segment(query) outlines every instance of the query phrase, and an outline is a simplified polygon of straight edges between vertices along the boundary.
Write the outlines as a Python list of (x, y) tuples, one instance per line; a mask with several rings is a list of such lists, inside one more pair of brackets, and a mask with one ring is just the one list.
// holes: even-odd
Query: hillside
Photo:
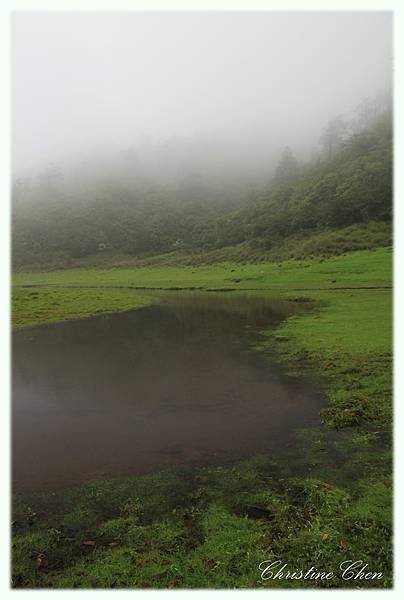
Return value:
[(348, 137), (330, 161), (323, 158), (303, 166), (278, 183), (274, 177), (266, 189), (260, 191), (243, 183), (205, 182), (195, 175), (177, 185), (165, 186), (148, 181), (130, 181), (106, 174), (101, 180), (66, 179), (51, 170), (39, 179), (15, 183), (13, 197), (13, 264), (17, 270), (98, 264), (124, 264), (129, 261), (164, 262), (214, 262), (230, 258), (234, 260), (279, 260), (312, 256), (338, 254), (352, 250), (391, 245), (392, 189), (392, 127), (390, 114), (383, 114), (370, 127)]

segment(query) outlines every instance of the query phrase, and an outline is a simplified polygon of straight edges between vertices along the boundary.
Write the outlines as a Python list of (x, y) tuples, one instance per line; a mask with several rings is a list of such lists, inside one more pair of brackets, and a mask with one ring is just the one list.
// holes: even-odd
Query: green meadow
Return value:
[[(27, 588), (143, 588), (388, 587), (392, 586), (391, 505), (391, 446), (390, 442), (392, 393), (391, 370), (391, 251), (387, 247), (330, 258), (267, 264), (223, 264), (195, 267), (151, 267), (132, 270), (73, 270), (14, 275), (13, 316), (15, 327), (87, 317), (95, 314), (137, 308), (155, 300), (140, 289), (256, 290), (257, 294), (300, 301), (310, 299), (306, 310), (285, 320), (278, 328), (262, 332), (255, 350), (272, 355), (285, 370), (320, 385), (327, 393), (328, 403), (322, 412), (323, 428), (301, 431), (287, 457), (252, 456), (249, 460), (196, 469), (174, 468), (144, 476), (121, 480), (96, 481), (68, 490), (15, 495), (13, 505), (13, 586)], [(261, 580), (258, 564), (267, 560), (281, 560), (297, 571), (314, 564), (325, 571), (336, 571), (332, 579)], [(372, 571), (383, 572), (382, 579), (342, 581), (339, 564), (354, 559), (364, 560)], [(258, 505), (263, 511), (257, 517), (250, 508)]]
[(359, 251), (328, 258), (317, 258), (303, 261), (292, 260), (276, 263), (226, 263), (198, 266), (187, 266), (141, 267), (133, 269), (110, 268), (106, 269), (68, 269), (59, 271), (24, 273), (18, 273), (13, 276), (13, 282), (16, 286), (27, 285), (51, 285), (95, 287), (119, 287), (167, 289), (258, 289), (279, 290), (334, 289), (342, 287), (389, 287), (391, 283), (391, 250), (387, 248), (380, 248), (373, 250)]
[(86, 318), (100, 314), (115, 313), (142, 307), (154, 301), (150, 296), (130, 293), (122, 290), (78, 290), (47, 288), (24, 288), (14, 287), (12, 297), (12, 318), (13, 328), (18, 329), (29, 326)]
[(12, 328), (13, 358), (13, 463), (11, 588), (17, 589), (265, 589), (391, 589), (393, 585), (393, 363), (392, 324), (394, 156), (390, 18), (389, 14), (325, 13), (252, 13), (190, 14), (87, 15), (49, 18), (25, 14), (16, 29), (15, 128), (11, 185)]

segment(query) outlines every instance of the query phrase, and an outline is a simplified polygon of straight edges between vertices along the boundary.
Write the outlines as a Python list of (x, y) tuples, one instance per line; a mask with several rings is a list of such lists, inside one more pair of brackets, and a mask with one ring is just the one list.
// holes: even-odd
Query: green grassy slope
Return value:
[(391, 250), (387, 248), (380, 248), (369, 251), (361, 251), (324, 259), (315, 259), (303, 261), (291, 260), (280, 263), (249, 264), (225, 263), (214, 265), (171, 267), (144, 267), (133, 269), (75, 269), (59, 271), (32, 273), (19, 273), (14, 275), (13, 280), (14, 285), (46, 285), (112, 287), (151, 288), (171, 289), (175, 288), (230, 289), (302, 290), (323, 288), (391, 286)]
[(372, 221), (365, 223), (352, 225), (336, 229), (324, 228), (318, 231), (295, 235), (278, 241), (270, 250), (253, 241), (247, 241), (231, 246), (227, 246), (215, 249), (205, 249), (173, 250), (164, 254), (157, 254), (133, 257), (127, 254), (114, 252), (110, 250), (99, 252), (80, 258), (61, 258), (56, 255), (51, 257), (44, 263), (32, 262), (26, 262), (24, 267), (19, 267), (16, 271), (37, 271), (79, 268), (89, 269), (130, 268), (138, 268), (144, 266), (179, 266), (184, 265), (193, 266), (226, 262), (247, 263), (260, 263), (282, 261), (290, 259), (307, 259), (315, 257), (323, 258), (360, 250), (366, 250), (391, 246), (392, 242), (392, 228), (390, 223)]

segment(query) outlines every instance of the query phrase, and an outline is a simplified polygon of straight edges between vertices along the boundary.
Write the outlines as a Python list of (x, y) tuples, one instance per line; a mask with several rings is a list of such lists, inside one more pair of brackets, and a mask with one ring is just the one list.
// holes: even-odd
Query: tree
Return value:
[(290, 182), (296, 180), (299, 172), (298, 162), (291, 150), (287, 145), (284, 150), (282, 154), (274, 175), (274, 184), (282, 184)]
[(356, 117), (353, 123), (354, 132), (359, 132), (374, 125), (380, 117), (386, 114), (391, 113), (392, 109), (392, 101), (391, 90), (389, 89), (376, 95), (372, 98), (366, 98), (355, 108)]
[(324, 129), (320, 138), (320, 142), (323, 148), (325, 154), (328, 160), (332, 159), (340, 148), (347, 130), (348, 126), (340, 114), (330, 120), (328, 124)]

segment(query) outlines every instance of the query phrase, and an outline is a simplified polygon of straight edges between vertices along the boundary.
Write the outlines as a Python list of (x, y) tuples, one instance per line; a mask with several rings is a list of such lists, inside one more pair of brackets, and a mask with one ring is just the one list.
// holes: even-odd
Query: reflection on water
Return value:
[(56, 487), (98, 478), (138, 474), (175, 463), (203, 464), (210, 461), (237, 458), (261, 451), (278, 452), (296, 428), (318, 423), (318, 412), (323, 400), (321, 394), (301, 382), (286, 377), (264, 357), (249, 349), (248, 341), (254, 340), (260, 328), (274, 325), (297, 307), (296, 303), (270, 302), (264, 298), (239, 296), (231, 294), (174, 293), (164, 295), (160, 303), (140, 310), (79, 321), (38, 327), (16, 332), (13, 337), (13, 479), (15, 488)]

